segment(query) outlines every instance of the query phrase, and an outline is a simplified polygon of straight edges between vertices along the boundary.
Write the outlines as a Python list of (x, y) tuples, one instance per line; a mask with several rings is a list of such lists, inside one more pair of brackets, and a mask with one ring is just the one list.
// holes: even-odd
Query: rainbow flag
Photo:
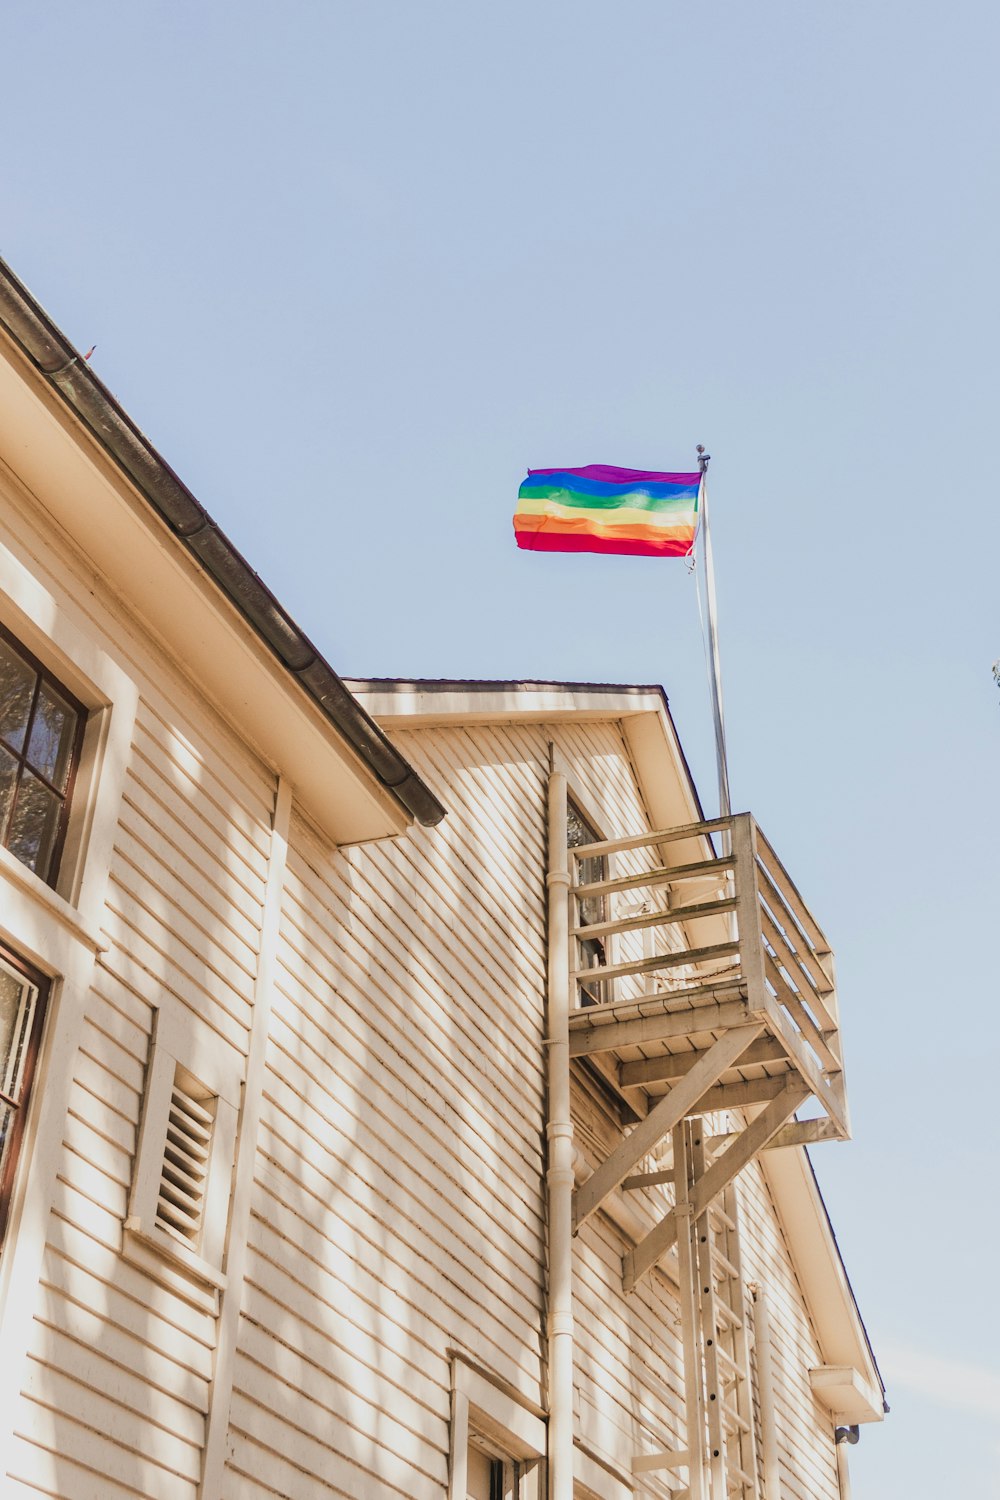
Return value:
[(576, 551), (663, 556), (689, 556), (693, 548), (698, 516), (700, 473), (662, 473), (591, 464), (577, 469), (530, 469), (519, 491), (514, 527), (517, 546), (529, 550)]

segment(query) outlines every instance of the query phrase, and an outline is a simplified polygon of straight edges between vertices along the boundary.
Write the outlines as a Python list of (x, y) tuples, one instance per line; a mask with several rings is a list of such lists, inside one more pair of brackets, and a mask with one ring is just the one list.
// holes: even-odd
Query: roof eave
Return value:
[(445, 816), (442, 804), (353, 697), (341, 679), (233, 545), (5, 263), (0, 260), (0, 324), (44, 384), (87, 431), (174, 540), (257, 637), (287, 675), (289, 691), (305, 693), (329, 728), (349, 747), (381, 789), (404, 812), (403, 824), (411, 818), (430, 826)]

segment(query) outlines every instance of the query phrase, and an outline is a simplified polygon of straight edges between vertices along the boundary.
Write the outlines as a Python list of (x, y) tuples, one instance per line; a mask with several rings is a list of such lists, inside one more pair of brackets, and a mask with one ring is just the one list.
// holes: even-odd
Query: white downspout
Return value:
[(549, 1405), (548, 1468), (549, 1500), (573, 1500), (573, 1379), (574, 1345), (572, 1287), (572, 1197), (574, 1185), (574, 1156), (569, 1077), (569, 1020), (570, 1002), (568, 914), (569, 863), (567, 845), (567, 785), (565, 776), (552, 770), (548, 786), (548, 1039), (548, 1172), (548, 1315)]
[(761, 1446), (766, 1500), (780, 1500), (781, 1490), (777, 1435), (775, 1417), (775, 1402), (772, 1341), (767, 1293), (763, 1285), (757, 1283), (753, 1289), (755, 1314), (754, 1325), (761, 1420)]
[(851, 1500), (851, 1485), (847, 1449), (848, 1444), (857, 1444), (859, 1436), (859, 1428), (855, 1425), (836, 1427), (834, 1436), (837, 1467), (839, 1494), (840, 1500)]

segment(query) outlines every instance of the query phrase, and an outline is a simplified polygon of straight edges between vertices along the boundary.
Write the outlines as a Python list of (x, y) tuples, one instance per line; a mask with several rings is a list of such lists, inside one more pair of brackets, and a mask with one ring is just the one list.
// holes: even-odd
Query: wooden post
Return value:
[(698, 1272), (694, 1235), (695, 1229), (690, 1205), (691, 1157), (688, 1138), (691, 1126), (682, 1121), (673, 1131), (673, 1147), (676, 1193), (675, 1211), (679, 1227), (678, 1242), (680, 1304), (683, 1348), (687, 1451), (690, 1500), (707, 1500), (705, 1464), (704, 1404), (701, 1360), (698, 1333), (696, 1276)]
[[(698, 1215), (692, 1192), (689, 1202), (693, 1226), (694, 1272), (698, 1279), (695, 1288), (695, 1305), (697, 1317), (697, 1341), (703, 1369), (705, 1416), (708, 1438), (707, 1469), (710, 1479), (710, 1491), (713, 1497), (727, 1495), (727, 1464), (724, 1410), (726, 1393), (719, 1353), (719, 1315), (717, 1311), (717, 1293), (713, 1268), (712, 1235), (707, 1204)], [(704, 1121), (699, 1120), (689, 1126), (689, 1138), (692, 1188), (705, 1175)]]

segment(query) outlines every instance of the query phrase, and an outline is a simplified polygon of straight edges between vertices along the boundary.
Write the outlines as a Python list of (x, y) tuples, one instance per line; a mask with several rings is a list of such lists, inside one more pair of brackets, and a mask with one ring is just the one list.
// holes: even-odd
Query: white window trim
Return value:
[(544, 1500), (544, 1462), (547, 1430), (545, 1420), (512, 1391), (458, 1351), (451, 1351), (452, 1407), (448, 1500), (467, 1500), (467, 1459), (470, 1436), (473, 1432), (496, 1450), (496, 1455), (525, 1466), (519, 1479), (517, 1500)]
[[(96, 951), (107, 946), (99, 931), (122, 790), (130, 752), (139, 696), (136, 684), (93, 639), (86, 623), (61, 605), (4, 545), (0, 544), (0, 621), (89, 712), (77, 773), (67, 833), (55, 886), (48, 885), (6, 850), (0, 850), (0, 872), (12, 878), (19, 891), (44, 915), (60, 923)], [(33, 937), (29, 923), (24, 934), (9, 932), (9, 941), (22, 952)], [(42, 950), (29, 956), (43, 968), (52, 973), (52, 955)]]
[[(127, 1218), (123, 1230), (123, 1256), (197, 1306), (214, 1314), (218, 1312), (218, 1295), (228, 1284), (223, 1268), (230, 1207), (237, 1126), (241, 1099), (242, 1057), (222, 1040), (196, 1045), (196, 1034), (174, 1009), (161, 1008), (156, 1014), (144, 1089), (143, 1110)], [(193, 1076), (216, 1100), (206, 1187), (202, 1235), (198, 1251), (180, 1243), (157, 1223), (157, 1205), (162, 1174), (171, 1094), (178, 1065)]]
[[(131, 748), (139, 694), (135, 683), (102, 648), (89, 621), (72, 607), (61, 604), (6, 545), (0, 544), (0, 621), (90, 710), (57, 885), (53, 889), (5, 850), (0, 850), (0, 933), (6, 945), (51, 979), (48, 1010), (0, 1266), (0, 1347), (13, 1351), (27, 1348), (69, 1098), (96, 955), (109, 946), (100, 929), (121, 799)], [(0, 1362), (0, 1404), (11, 1411), (22, 1382), (24, 1361), (19, 1357)], [(0, 1436), (0, 1473), (5, 1472), (8, 1432)]]

